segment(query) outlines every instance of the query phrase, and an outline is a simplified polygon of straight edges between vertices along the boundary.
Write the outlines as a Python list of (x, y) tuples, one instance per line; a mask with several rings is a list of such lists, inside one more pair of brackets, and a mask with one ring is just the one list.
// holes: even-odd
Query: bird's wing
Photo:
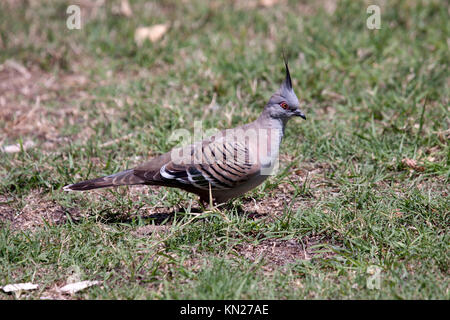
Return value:
[(234, 188), (247, 181), (260, 172), (261, 165), (250, 158), (250, 148), (243, 142), (232, 140), (220, 139), (206, 141), (183, 148), (171, 153), (170, 160), (164, 163), (159, 166), (159, 171), (155, 171), (155, 165), (150, 162), (134, 169), (134, 174), (147, 179), (151, 177), (152, 182), (157, 182), (158, 184), (184, 188), (191, 187), (203, 190), (209, 190), (211, 184), (211, 190), (225, 190)]

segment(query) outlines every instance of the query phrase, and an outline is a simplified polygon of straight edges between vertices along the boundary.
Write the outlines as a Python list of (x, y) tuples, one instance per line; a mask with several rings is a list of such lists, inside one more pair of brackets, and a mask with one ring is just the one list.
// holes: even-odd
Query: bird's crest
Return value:
[(286, 75), (285, 79), (283, 83), (283, 87), (284, 85), (288, 90), (292, 90), (292, 82), (288, 65), (288, 62), (284, 52), (283, 50), (283, 58), (285, 65), (286, 71)]
[(281, 96), (283, 98), (282, 100), (286, 101), (289, 105), (296, 106), (300, 105), (299, 104), (298, 99), (293, 89), (291, 77), (287, 59), (285, 54), (283, 50), (283, 58), (286, 70), (285, 77), (284, 81), (282, 83), (279, 89), (272, 97), (270, 101), (270, 103), (278, 103)]

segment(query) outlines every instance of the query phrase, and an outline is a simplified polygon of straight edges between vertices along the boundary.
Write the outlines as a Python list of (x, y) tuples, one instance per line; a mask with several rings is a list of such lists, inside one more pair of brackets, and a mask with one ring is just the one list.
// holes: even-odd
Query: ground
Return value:
[[(289, 1), (285, 0), (243, 1), (19, 1), (7, 0), (0, 3), (0, 286), (12, 283), (32, 282), (39, 285), (38, 289), (13, 295), (0, 291), (0, 299), (392, 299), (449, 299), (449, 123), (449, 8), (440, 1)], [(204, 129), (226, 129), (254, 120), (285, 75), (281, 51), (288, 55), (294, 87), (308, 120), (290, 120), (281, 149), (280, 170), (258, 188), (223, 206), (202, 213), (195, 196), (177, 190), (155, 187), (136, 186), (82, 193), (67, 193), (60, 190), (64, 185), (130, 168), (177, 145), (169, 138), (175, 129), (193, 130), (195, 121), (201, 121)], [(167, 26), (155, 41), (135, 41), (135, 29), (161, 24)], [(99, 284), (71, 295), (60, 292), (63, 285), (80, 280), (98, 280)], [(66, 8), (73, 3), (81, 8), (81, 29), (68, 30)], [(368, 4), (378, 4), (381, 9), (381, 29), (367, 29)]]

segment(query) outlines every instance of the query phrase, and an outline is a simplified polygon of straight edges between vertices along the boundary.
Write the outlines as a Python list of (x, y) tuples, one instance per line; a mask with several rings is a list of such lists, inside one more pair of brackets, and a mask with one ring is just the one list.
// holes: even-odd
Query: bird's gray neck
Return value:
[(261, 128), (274, 129), (276, 129), (280, 131), (280, 138), (282, 138), (284, 134), (285, 127), (288, 119), (274, 118), (269, 115), (263, 112), (257, 120), (256, 120)]

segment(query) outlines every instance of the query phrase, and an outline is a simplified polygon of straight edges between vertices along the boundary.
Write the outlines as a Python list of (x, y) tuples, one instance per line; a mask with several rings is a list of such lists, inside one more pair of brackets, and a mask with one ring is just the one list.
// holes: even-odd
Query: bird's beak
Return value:
[(306, 116), (298, 109), (294, 111), (294, 115), (297, 116), (298, 116), (304, 119), (305, 120), (306, 120)]

